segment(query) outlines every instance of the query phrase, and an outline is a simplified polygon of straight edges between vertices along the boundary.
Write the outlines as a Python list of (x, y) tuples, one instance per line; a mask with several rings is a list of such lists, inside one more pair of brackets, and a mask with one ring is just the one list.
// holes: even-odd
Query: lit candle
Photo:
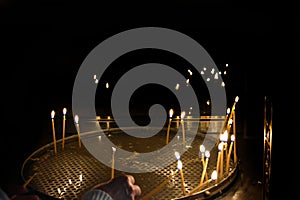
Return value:
[(183, 120), (185, 116), (185, 111), (182, 111), (181, 113), (181, 117), (182, 131), (183, 145), (183, 150), (184, 150), (186, 146), (185, 141), (185, 131), (184, 124), (184, 120)]
[(211, 175), (211, 180), (213, 181), (217, 180), (218, 176), (218, 172), (215, 170), (214, 169)]
[(226, 172), (228, 175), (229, 171), (229, 165), (231, 154), (232, 148), (235, 138), (235, 136), (233, 135), (231, 135), (231, 141), (228, 154), (227, 157), (226, 168)]
[(80, 148), (81, 146), (80, 131), (79, 124), (79, 119), (78, 115), (75, 115), (75, 122), (78, 134), (78, 142)]
[(221, 156), (221, 152), (223, 148), (223, 144), (221, 141), (218, 146), (218, 151), (219, 149), (218, 154), (217, 161), (217, 165), (216, 169), (217, 173), (219, 173), (220, 165)]
[(176, 151), (174, 154), (177, 160), (180, 160), (180, 154)]
[(178, 164), (177, 167), (180, 172), (181, 178), (181, 183), (183, 195), (185, 196), (186, 194), (184, 177), (182, 168), (182, 164), (181, 160), (178, 160)]
[(222, 178), (223, 176), (223, 172), (224, 168), (223, 170), (224, 165), (223, 167), (224, 163), (223, 165), (224, 155), (223, 157), (224, 151), (224, 134), (221, 134), (220, 137), (220, 143), (222, 143), (222, 146), (220, 160), (220, 174), (219, 178)]
[(110, 124), (109, 120), (111, 119), (110, 116), (107, 116), (107, 124), (106, 122), (107, 126), (107, 130), (110, 129)]
[[(236, 139), (236, 129), (235, 116), (235, 112), (233, 115), (233, 128), (234, 140), (237, 140)], [(234, 141), (233, 147), (234, 151), (234, 164), (236, 164), (237, 160), (236, 144), (236, 141)]]
[(169, 114), (169, 121), (167, 130), (166, 143), (167, 145), (169, 141), (170, 124), (171, 126), (172, 117), (174, 112), (173, 109), (170, 109)]
[(227, 144), (228, 140), (228, 132), (229, 131), (225, 130), (223, 136), (223, 146), (225, 150), (224, 154), (225, 152), (225, 160), (227, 160), (228, 150), (228, 142)]
[[(205, 147), (202, 143), (202, 145), (200, 145), (201, 161), (202, 165), (202, 169), (204, 169), (205, 163), (204, 156), (205, 158)], [(208, 176), (206, 173), (205, 176), (206, 180), (208, 180)]]
[(114, 147), (112, 147), (112, 162), (111, 171), (112, 169), (111, 174), (111, 179), (115, 178), (114, 177), (114, 159), (116, 158), (114, 158), (116, 150), (116, 148)]
[(63, 130), (62, 135), (62, 149), (64, 149), (64, 145), (65, 133), (65, 128), (66, 114), (67, 110), (65, 107), (63, 110), (63, 128), (62, 132)]
[(54, 151), (55, 155), (57, 151), (56, 144), (56, 138), (55, 131), (54, 120), (55, 112), (56, 111), (52, 110), (51, 114), (52, 122), (52, 127), (53, 137)]
[(202, 172), (202, 173), (199, 186), (201, 187), (202, 183), (203, 185), (204, 177), (206, 173), (207, 168), (210, 155), (210, 153), (207, 149), (205, 152), (206, 161)]
[(80, 174), (79, 177), (80, 182), (82, 182), (83, 178), (83, 176), (84, 175)]
[(228, 128), (226, 126), (229, 114), (230, 114), (230, 108), (227, 108), (227, 110), (223, 125), (221, 130), (221, 134), (222, 132), (223, 134), (225, 127)]

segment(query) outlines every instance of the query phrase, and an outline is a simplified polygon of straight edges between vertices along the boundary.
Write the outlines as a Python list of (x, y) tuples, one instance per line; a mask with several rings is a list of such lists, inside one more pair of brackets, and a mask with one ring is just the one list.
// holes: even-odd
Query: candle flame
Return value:
[(181, 160), (178, 160), (177, 166), (178, 170), (181, 170), (182, 168), (182, 164)]
[(228, 132), (229, 131), (225, 130), (223, 136), (224, 134), (224, 141), (227, 141), (228, 139)]
[(76, 124), (80, 123), (79, 122), (79, 118), (78, 115), (75, 115), (75, 119), (74, 119)]
[(205, 157), (208, 158), (210, 157), (210, 153), (207, 149), (205, 152)]
[(211, 179), (214, 180), (218, 179), (217, 178), (217, 172), (218, 171), (214, 170), (211, 175)]
[(66, 115), (67, 109), (65, 108), (63, 108), (63, 114)]
[(235, 101), (236, 102), (238, 102), (239, 98), (240, 97), (236, 96)]
[(235, 136), (233, 135), (231, 135), (231, 141), (233, 142), (235, 140)]
[(169, 116), (171, 119), (174, 113), (173, 109), (170, 109), (169, 112)]
[(230, 112), (230, 108), (227, 108), (227, 116)]
[(223, 142), (219, 143), (218, 148), (219, 151), (221, 151), (223, 147), (223, 143), (221, 143)]
[(51, 118), (53, 119), (55, 115), (55, 111), (53, 109), (51, 113)]
[(180, 160), (180, 155), (177, 151), (174, 153), (177, 160)]
[(184, 118), (186, 113), (184, 112), (186, 111), (182, 111), (181, 114), (181, 120), (185, 119)]
[(231, 119), (229, 119), (228, 123), (230, 126), (233, 122), (233, 120)]
[(203, 153), (205, 152), (205, 146), (204, 145), (200, 145), (200, 152)]
[(108, 90), (109, 86), (109, 83), (106, 83), (106, 87)]
[(116, 152), (116, 148), (114, 147), (112, 147), (112, 151), (115, 152)]

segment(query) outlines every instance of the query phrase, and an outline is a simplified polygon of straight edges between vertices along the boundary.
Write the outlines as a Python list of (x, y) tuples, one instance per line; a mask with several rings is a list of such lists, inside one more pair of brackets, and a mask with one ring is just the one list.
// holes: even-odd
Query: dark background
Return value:
[[(2, 110), (1, 153), (1, 169), (0, 174), (1, 188), (20, 181), (20, 169), (24, 159), (35, 150), (51, 141), (50, 110), (61, 110), (64, 106), (71, 110), (71, 100), (73, 83), (80, 65), (89, 52), (103, 40), (115, 34), (128, 29), (147, 26), (156, 26), (170, 28), (181, 32), (193, 38), (206, 49), (213, 59), (218, 67), (223, 68), (227, 62), (230, 67), (226, 88), (229, 106), (237, 94), (240, 98), (237, 111), (238, 117), (239, 131), (249, 137), (262, 137), (263, 131), (263, 98), (267, 96), (272, 100), (274, 108), (274, 142), (273, 177), (272, 187), (281, 186), (278, 180), (285, 180), (287, 171), (282, 171), (282, 167), (288, 170), (281, 157), (283, 145), (290, 149), (288, 156), (292, 156), (295, 151), (290, 143), (281, 144), (282, 140), (297, 132), (292, 125), (297, 118), (293, 118), (290, 114), (296, 112), (297, 106), (293, 106), (293, 95), (297, 90), (294, 77), (296, 67), (294, 63), (296, 55), (294, 50), (296, 46), (293, 18), (287, 20), (280, 15), (281, 11), (280, 4), (276, 5), (267, 3), (251, 2), (241, 3), (223, 0), (203, 1), (188, 0), (184, 1), (140, 1), (99, 3), (47, 1), (1, 1), (0, 2), (1, 90)], [(283, 196), (291, 192), (288, 183), (283, 190), (272, 190), (274, 194)]]

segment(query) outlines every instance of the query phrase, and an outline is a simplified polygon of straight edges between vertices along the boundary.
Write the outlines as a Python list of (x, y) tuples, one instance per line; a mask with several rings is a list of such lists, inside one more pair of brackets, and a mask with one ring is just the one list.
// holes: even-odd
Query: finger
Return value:
[(132, 185), (132, 192), (133, 196), (140, 196), (141, 194), (141, 188), (137, 185)]
[(135, 180), (133, 176), (131, 175), (127, 175), (128, 179), (128, 183), (131, 185), (133, 185), (135, 182)]

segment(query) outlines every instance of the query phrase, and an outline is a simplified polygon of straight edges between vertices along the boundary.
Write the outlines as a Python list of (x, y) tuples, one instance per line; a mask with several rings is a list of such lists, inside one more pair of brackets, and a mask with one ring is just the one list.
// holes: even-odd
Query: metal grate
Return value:
[[(57, 141), (57, 153), (54, 154), (52, 143), (46, 145), (35, 152), (24, 162), (21, 174), (25, 181), (33, 177), (28, 186), (34, 190), (47, 196), (59, 199), (80, 199), (81, 195), (95, 185), (110, 180), (111, 173), (111, 169), (97, 160), (87, 151), (83, 145), (79, 149), (78, 144), (77, 135), (69, 136), (65, 141), (65, 148), (61, 150), (61, 140)], [(199, 153), (199, 147), (202, 143), (204, 138), (204, 134), (199, 133), (193, 141), (188, 149), (181, 157), (183, 164), (183, 169), (186, 191), (188, 193), (193, 189), (199, 185), (200, 178), (202, 170), (202, 165), (198, 157)], [(145, 162), (141, 165), (146, 169), (154, 170), (154, 172), (130, 174), (135, 177), (136, 183), (142, 188), (142, 194), (141, 198), (155, 188), (161, 183), (166, 180), (169, 175), (177, 168), (177, 161), (163, 169), (157, 169), (153, 166)], [(160, 190), (152, 195), (150, 199), (155, 200), (157, 199), (162, 200), (179, 199), (183, 197), (183, 192), (181, 186), (181, 178), (179, 172)], [(138, 145), (134, 141), (130, 142), (126, 140), (125, 135), (120, 133), (120, 130), (116, 129), (107, 133), (112, 141), (122, 141), (122, 144), (116, 144), (125, 149), (131, 149)], [(207, 170), (209, 176), (216, 167), (217, 154), (218, 154), (216, 146), (210, 151), (211, 156)], [(165, 133), (156, 135), (154, 144), (161, 145), (165, 140)], [(202, 189), (214, 186), (211, 182)], [(175, 160), (173, 153), (167, 159)], [(123, 172), (115, 170), (115, 176)], [(232, 161), (230, 164), (231, 171), (234, 167)], [(146, 148), (142, 144), (140, 148)]]

